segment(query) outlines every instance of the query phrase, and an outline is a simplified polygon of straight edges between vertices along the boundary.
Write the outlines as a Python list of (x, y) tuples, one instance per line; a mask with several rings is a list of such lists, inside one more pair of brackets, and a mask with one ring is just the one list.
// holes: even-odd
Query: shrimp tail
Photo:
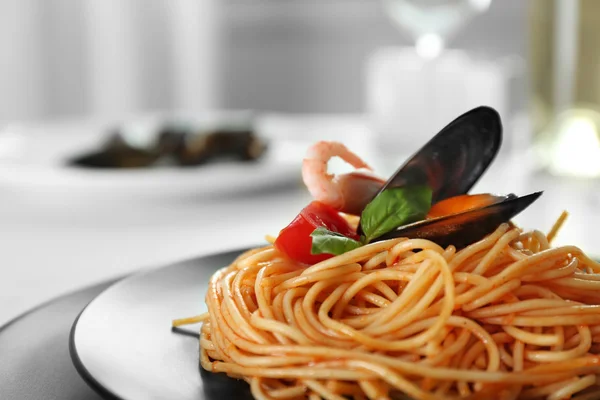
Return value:
[[(302, 170), (303, 180), (309, 191), (315, 199), (341, 211), (358, 215), (374, 195), (382, 186), (384, 181), (373, 174), (369, 165), (339, 142), (332, 142), (320, 141), (309, 148), (306, 156), (303, 161)], [(337, 177), (327, 172), (328, 161), (337, 156), (358, 170), (348, 174), (344, 174)]]

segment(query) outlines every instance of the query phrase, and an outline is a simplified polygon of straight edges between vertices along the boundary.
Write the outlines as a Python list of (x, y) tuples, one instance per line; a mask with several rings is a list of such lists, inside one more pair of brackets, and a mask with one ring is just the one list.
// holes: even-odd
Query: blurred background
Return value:
[[(121, 116), (127, 113), (158, 109), (193, 108), (248, 109), (297, 113), (360, 113), (366, 110), (366, 70), (368, 61), (379, 48), (413, 45), (411, 33), (392, 18), (383, 1), (339, 0), (256, 0), (252, 1), (234, 0), (88, 0), (82, 1), (60, 0), (5, 0), (0, 5), (0, 48), (4, 52), (0, 69), (0, 121), (41, 119), (95, 115)], [(431, 14), (434, 5), (443, 3), (490, 8), (460, 26), (450, 42), (450, 47), (468, 50), (470, 54), (492, 60), (508, 57), (526, 57), (528, 1), (515, 0), (489, 1), (426, 1), (420, 1)], [(521, 84), (510, 103), (516, 110), (525, 104), (525, 89)], [(438, 17), (441, 25), (453, 15)]]
[[(596, 226), (600, 225), (597, 178), (600, 174), (599, 106), (600, 102), (600, 3), (593, 0), (377, 0), (2, 0), (0, 12), (0, 244), (0, 322), (59, 293), (145, 267), (210, 252), (260, 243), (264, 234), (276, 234), (310, 198), (300, 181), (300, 161), (309, 144), (319, 139), (342, 140), (385, 175), (455, 117), (480, 104), (493, 106), (502, 114), (505, 141), (500, 156), (475, 190), (504, 193), (546, 190), (544, 197), (518, 219), (526, 226), (546, 230), (565, 207), (573, 214), (558, 239), (599, 255)], [(198, 155), (208, 134), (244, 139), (234, 149), (241, 163), (208, 163)]]

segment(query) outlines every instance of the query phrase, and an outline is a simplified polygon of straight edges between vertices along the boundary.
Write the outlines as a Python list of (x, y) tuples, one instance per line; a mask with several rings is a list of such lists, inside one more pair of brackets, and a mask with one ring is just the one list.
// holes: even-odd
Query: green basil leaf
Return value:
[(424, 219), (431, 206), (432, 194), (432, 190), (426, 186), (407, 186), (403, 187), (386, 189), (371, 201), (364, 209), (361, 216), (361, 226), (366, 238), (367, 243), (376, 238), (400, 226)]
[(335, 232), (330, 231), (323, 227), (319, 227), (311, 233), (312, 241), (311, 254), (328, 254), (339, 255), (362, 246), (360, 242)]

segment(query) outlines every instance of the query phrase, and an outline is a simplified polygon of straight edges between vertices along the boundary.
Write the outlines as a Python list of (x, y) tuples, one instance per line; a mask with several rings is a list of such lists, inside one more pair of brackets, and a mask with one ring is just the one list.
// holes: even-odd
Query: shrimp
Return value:
[[(308, 149), (307, 156), (303, 159), (302, 172), (303, 180), (312, 196), (317, 200), (343, 212), (359, 215), (368, 203), (383, 185), (385, 181), (374, 174), (370, 166), (364, 162), (361, 158), (346, 148), (343, 144), (336, 142), (319, 141)], [(337, 156), (357, 169), (352, 172), (335, 176), (327, 172), (328, 160)]]

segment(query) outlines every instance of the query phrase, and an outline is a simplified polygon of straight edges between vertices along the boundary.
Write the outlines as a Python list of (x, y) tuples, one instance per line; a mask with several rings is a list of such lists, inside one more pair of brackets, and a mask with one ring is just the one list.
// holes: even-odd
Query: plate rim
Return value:
[(216, 252), (208, 253), (152, 267), (145, 268), (141, 270), (125, 276), (121, 279), (115, 281), (100, 293), (88, 302), (78, 314), (70, 328), (68, 342), (69, 354), (72, 364), (77, 372), (85, 382), (91, 388), (102, 397), (108, 400), (129, 400), (119, 396), (108, 388), (99, 383), (85, 366), (79, 357), (75, 343), (75, 335), (78, 323), (81, 317), (90, 306), (94, 302), (111, 289), (125, 284), (130, 281), (159, 270), (167, 269), (182, 264), (193, 262), (207, 258), (229, 254), (234, 255), (239, 255), (248, 250), (258, 247), (258, 245), (252, 246), (234, 247)]
[[(72, 364), (79, 375), (88, 386), (102, 397), (108, 400), (125, 400), (118, 396), (107, 388), (101, 385), (88, 370), (78, 356), (74, 341), (75, 329), (79, 320), (83, 313), (94, 300), (108, 289), (121, 281), (118, 281), (111, 285), (90, 301), (78, 314), (73, 323), (69, 332), (68, 347)], [(126, 277), (122, 280), (128, 279)]]
[(76, 293), (90, 289), (98, 285), (105, 284), (109, 284), (109, 287), (128, 277), (130, 274), (126, 274), (113, 277), (110, 277), (104, 280), (89, 284), (59, 294), (31, 307), (7, 320), (0, 326), (0, 335), (5, 331), (9, 329), (14, 325), (20, 322), (24, 318), (25, 318), (39, 310), (72, 295), (76, 294)]

